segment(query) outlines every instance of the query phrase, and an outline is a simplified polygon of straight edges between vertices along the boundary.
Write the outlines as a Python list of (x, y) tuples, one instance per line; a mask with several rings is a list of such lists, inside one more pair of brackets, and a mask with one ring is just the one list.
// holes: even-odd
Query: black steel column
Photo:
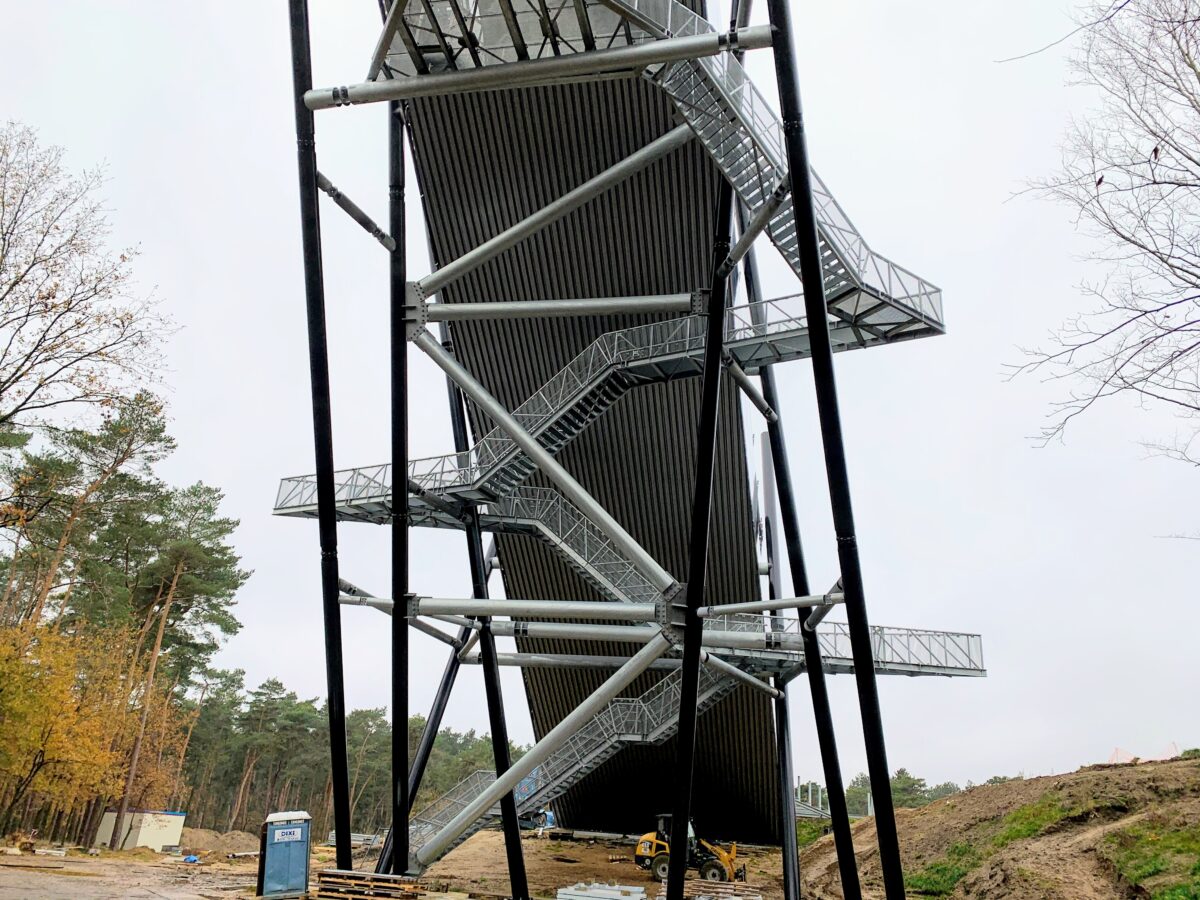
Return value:
[(729, 183), (722, 180), (719, 193), (713, 256), (713, 277), (708, 309), (700, 417), (697, 434), (697, 463), (690, 526), (688, 579), (685, 586), (684, 641), (681, 675), (676, 775), (666, 900), (682, 900), (688, 859), (687, 851), (694, 763), (700, 654), (703, 623), (696, 611), (704, 603), (714, 473), (719, 421), (719, 406), (728, 267), (724, 266), (729, 253), (733, 190)]
[[(799, 900), (800, 892), (795, 800), (795, 783), (791, 741), (787, 682), (777, 676), (773, 683), (781, 695), (774, 700), (778, 778), (781, 803), (781, 849), (785, 900)], [(776, 580), (778, 562), (772, 520), (768, 517), (763, 525), (769, 574), (768, 585), (768, 599), (777, 599)], [(772, 615), (770, 619), (772, 630), (783, 630), (785, 622), (783, 615)], [(748, 257), (744, 263), (744, 270), (748, 271), (752, 262)], [(739, 224), (744, 228), (744, 222), (739, 208)], [(748, 295), (753, 303), (753, 295), (748, 293), (751, 285), (747, 282)]]
[[(408, 779), (408, 799), (410, 814), (422, 781), (460, 665), (457, 650), (451, 649), (428, 716), (417, 747), (414, 753)], [(390, 873), (392, 856), (392, 833), (389, 827), (375, 868), (376, 873)], [(466, 641), (472, 629), (463, 627), (458, 634), (460, 642)]]
[(785, 900), (800, 900), (799, 866), (796, 819), (794, 770), (791, 749), (790, 723), (786, 688), (777, 679), (775, 684), (783, 694), (773, 701), (774, 705), (782, 822), (781, 846), (782, 851)]
[[(511, 767), (511, 761), (494, 635), (490, 632), (490, 618), (482, 617), (479, 645), (484, 678), (496, 773), (498, 778)], [(514, 794), (510, 792), (501, 797), (500, 806), (511, 889), (513, 900), (528, 900), (529, 892), (521, 842), (519, 822)], [(467, 524), (468, 549), (473, 583), (473, 594), (476, 599), (488, 599), (487, 570), (477, 509), (471, 508)]]
[[(415, 802), (448, 702), (461, 667), (458, 650), (451, 649), (411, 764), (408, 783), (408, 797), (410, 814)], [(456, 452), (464, 452), (468, 444), (465, 416), (462, 404), (461, 393), (453, 382), (447, 377), (448, 398), (452, 429)], [(392, 849), (392, 833), (389, 829), (376, 864), (376, 872), (386, 873), (391, 871)], [(460, 643), (465, 642), (470, 636), (472, 629), (464, 627), (457, 633)], [(441, 323), (443, 342), (446, 342), (446, 325)]]
[(411, 800), (409, 795), (408, 730), (409, 707), (408, 686), (409, 626), (406, 606), (409, 595), (409, 536), (408, 531), (409, 493), (407, 487), (408, 457), (408, 344), (405, 313), (406, 251), (405, 228), (403, 109), (398, 102), (390, 102), (388, 106), (389, 175), (389, 231), (396, 245), (390, 256), (391, 421), (392, 496), (391, 547), (393, 614), (391, 618), (392, 660), (392, 733), (391, 737), (393, 796), (392, 819), (392, 873), (405, 873), (409, 860), (408, 814)]
[[(820, 648), (816, 634), (801, 627), (803, 646), (816, 730), (829, 803), (844, 900), (860, 900), (861, 892), (828, 693)], [(798, 509), (793, 488), (773, 368), (765, 367), (760, 372), (763, 398), (776, 415), (776, 420), (768, 423), (768, 434), (774, 479), (780, 506), (780, 517), (794, 596), (807, 596), (810, 592), (799, 526)], [(753, 304), (762, 301), (761, 285), (754, 252), (751, 248), (744, 259), (743, 270), (748, 298)], [(767, 527), (768, 559), (773, 567), (780, 564), (775, 542), (778, 537)], [(802, 621), (810, 611), (801, 608), (799, 614)], [(794, 834), (794, 794), (792, 826)]]
[(321, 552), (321, 579), (327, 683), (327, 702), (337, 868), (348, 869), (352, 867), (349, 794), (338, 572), (333, 453), (328, 354), (325, 317), (314, 121), (312, 112), (304, 105), (303, 96), (312, 86), (307, 0), (289, 0), (289, 18), (293, 68), (293, 89), (296, 126), (303, 255), (316, 464), (319, 539)]
[(890, 899), (903, 898), (905, 894), (871, 642), (849, 486), (823, 286), (823, 279), (792, 33), (789, 0), (767, 0), (773, 33), (773, 53), (779, 90), (807, 320), (809, 327), (814, 383), (841, 571), (875, 813), (876, 826), (886, 895)]

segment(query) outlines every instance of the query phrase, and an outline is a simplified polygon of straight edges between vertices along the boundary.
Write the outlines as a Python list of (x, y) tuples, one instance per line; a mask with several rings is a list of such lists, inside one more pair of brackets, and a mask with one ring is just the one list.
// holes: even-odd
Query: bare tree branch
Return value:
[(1099, 241), (1094, 258), (1109, 270), (1100, 284), (1083, 286), (1095, 306), (1063, 323), (1045, 347), (1025, 350), (1026, 362), (1009, 367), (1013, 375), (1036, 372), (1048, 380), (1075, 383), (1065, 398), (1055, 403), (1040, 438), (1043, 443), (1062, 436), (1070, 420), (1108, 399), (1129, 394), (1148, 405), (1171, 409), (1188, 423), (1189, 437), (1173, 445), (1148, 444), (1153, 452), (1196, 464), (1189, 450), (1200, 427), (1200, 63), (1200, 0), (1112, 0), (1094, 5), (1079, 32), (1085, 36), (1071, 62), (1078, 81), (1099, 91), (1099, 107), (1085, 120), (1072, 123), (1065, 143), (1061, 172), (1035, 187), (1074, 210), (1077, 225)]
[(78, 405), (110, 405), (118, 398), (157, 380), (162, 340), (171, 325), (157, 313), (153, 302), (130, 296), (132, 251), (114, 252), (107, 247), (108, 225), (96, 194), (103, 180), (97, 170), (74, 177), (64, 169), (60, 148), (40, 146), (32, 129), (12, 123), (0, 128), (0, 428), (38, 424), (47, 411)]

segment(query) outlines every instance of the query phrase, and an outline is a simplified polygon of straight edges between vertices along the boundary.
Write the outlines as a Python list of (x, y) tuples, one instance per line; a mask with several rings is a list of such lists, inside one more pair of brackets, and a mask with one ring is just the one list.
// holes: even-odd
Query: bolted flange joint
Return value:
[(686, 583), (676, 582), (666, 589), (662, 594), (658, 605), (661, 618), (659, 623), (674, 643), (679, 644), (683, 639), (683, 630), (686, 620), (687, 607), (686, 602)]
[(424, 331), (429, 319), (427, 306), (428, 302), (420, 281), (411, 281), (406, 283), (405, 292), (404, 316), (406, 339), (411, 341)]

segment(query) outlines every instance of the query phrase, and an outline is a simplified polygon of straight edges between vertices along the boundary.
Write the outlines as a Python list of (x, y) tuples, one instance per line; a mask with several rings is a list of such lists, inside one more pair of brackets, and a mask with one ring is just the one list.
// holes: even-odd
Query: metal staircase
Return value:
[[(512, 412), (517, 421), (551, 452), (556, 452), (600, 417), (631, 386), (700, 374), (705, 341), (705, 316), (688, 316), (603, 334)], [(479, 501), (506, 495), (529, 475), (535, 466), (510, 437), (494, 428), (466, 452), (413, 460), (408, 476), (423, 490), (455, 499)], [(763, 366), (802, 358), (808, 354), (808, 329), (800, 294), (731, 307), (726, 313), (724, 345), (731, 359), (750, 375), (759, 371)], [(830, 317), (831, 337), (837, 350), (849, 350), (878, 343), (884, 339), (836, 317)], [(890, 340), (922, 336), (914, 331)]]
[[(678, 720), (680, 670), (675, 670), (637, 698), (621, 698), (614, 700), (540, 766), (519, 783), (514, 792), (519, 814), (529, 813), (558, 797), (625, 747), (634, 744), (658, 744), (673, 736)], [(491, 770), (478, 770), (412, 817), (410, 828), (410, 852), (414, 854), (435, 834), (448, 824), (496, 778)], [(732, 679), (701, 669), (698, 712), (702, 713), (728, 695), (737, 685)], [(500, 816), (498, 805), (481, 817), (450, 846), (456, 846)]]

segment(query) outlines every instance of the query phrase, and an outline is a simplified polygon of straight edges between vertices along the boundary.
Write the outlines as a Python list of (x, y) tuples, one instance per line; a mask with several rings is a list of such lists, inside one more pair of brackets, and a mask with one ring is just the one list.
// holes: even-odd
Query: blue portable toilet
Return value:
[(306, 896), (308, 887), (310, 852), (310, 815), (304, 811), (275, 812), (266, 818), (261, 830), (257, 896), (268, 898), (297, 898)]

